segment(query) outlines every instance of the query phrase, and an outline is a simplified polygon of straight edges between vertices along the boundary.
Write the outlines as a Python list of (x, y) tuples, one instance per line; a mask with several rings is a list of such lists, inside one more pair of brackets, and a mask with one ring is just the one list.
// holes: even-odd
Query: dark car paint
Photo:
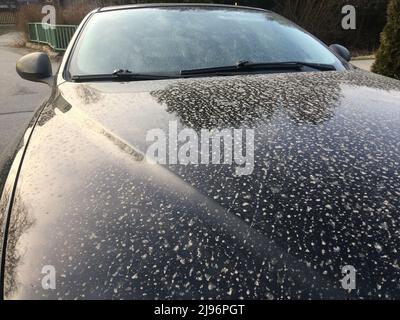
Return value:
[[(400, 152), (400, 82), (357, 70), (341, 72), (300, 73), (118, 83), (63, 83), (40, 115), (27, 150), (15, 192), (8, 236), (4, 286), (6, 299), (104, 299), (201, 298), (244, 299), (363, 298), (399, 298), (399, 264)], [(169, 121), (177, 121), (181, 128), (255, 128), (255, 169), (251, 176), (235, 177), (230, 166), (164, 166), (148, 164), (144, 159), (146, 130), (167, 127)], [(349, 294), (341, 288), (341, 267), (352, 264), (357, 270), (357, 289)], [(41, 271), (44, 265), (53, 265), (57, 271), (57, 290), (42, 290)], [(12, 168), (0, 208), (6, 205), (14, 180), (16, 168)], [(2, 221), (6, 211), (1, 209)]]

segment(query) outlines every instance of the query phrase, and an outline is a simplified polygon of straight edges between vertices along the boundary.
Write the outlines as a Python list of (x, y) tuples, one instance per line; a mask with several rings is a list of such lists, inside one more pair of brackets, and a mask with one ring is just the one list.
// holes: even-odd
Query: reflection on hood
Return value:
[(248, 126), (253, 127), (258, 119), (269, 119), (276, 111), (284, 110), (295, 122), (317, 124), (329, 119), (341, 96), (341, 85), (364, 86), (386, 90), (400, 90), (400, 84), (390, 79), (359, 71), (357, 72), (324, 72), (308, 74), (294, 73), (269, 76), (262, 75), (258, 76), (251, 76), (235, 77), (228, 79), (214, 78), (180, 82), (175, 83), (162, 90), (152, 92), (159, 102), (165, 104), (168, 111), (176, 114), (184, 125), (197, 129), (205, 129), (235, 127)]

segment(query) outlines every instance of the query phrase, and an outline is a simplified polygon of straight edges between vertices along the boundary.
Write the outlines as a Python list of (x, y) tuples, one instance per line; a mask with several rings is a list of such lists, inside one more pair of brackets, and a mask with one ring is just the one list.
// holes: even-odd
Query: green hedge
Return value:
[(373, 71), (383, 75), (398, 79), (400, 80), (400, 0), (391, 0), (391, 1), (388, 7), (388, 20), (381, 37), (381, 45), (378, 51), (376, 61), (373, 67)]

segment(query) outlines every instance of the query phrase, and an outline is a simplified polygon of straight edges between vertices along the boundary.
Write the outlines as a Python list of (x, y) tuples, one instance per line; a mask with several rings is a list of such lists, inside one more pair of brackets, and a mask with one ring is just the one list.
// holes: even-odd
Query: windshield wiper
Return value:
[(112, 74), (77, 75), (72, 76), (71, 79), (76, 82), (95, 81), (132, 81), (153, 80), (172, 79), (196, 75), (208, 75), (212, 74), (214, 75), (232, 73), (250, 72), (267, 70), (266, 71), (302, 71), (305, 67), (308, 68), (321, 71), (334, 71), (337, 69), (332, 65), (292, 61), (294, 62), (253, 63), (249, 61), (240, 61), (235, 65), (197, 69), (183, 70), (178, 74), (174, 75), (168, 74), (144, 74), (134, 73), (128, 70), (119, 69), (114, 71)]
[(260, 71), (264, 70), (271, 71), (293, 70), (302, 71), (306, 67), (317, 70), (322, 71), (334, 71), (337, 69), (332, 65), (293, 61), (289, 62), (283, 62), (261, 63), (253, 63), (249, 61), (239, 61), (236, 65), (198, 69), (184, 70), (180, 72), (181, 76), (199, 75), (204, 74), (226, 73), (245, 72)]
[(157, 80), (168, 79), (179, 78), (179, 75), (177, 76), (157, 74), (143, 74), (133, 73), (128, 70), (117, 69), (111, 74), (105, 74), (83, 75), (75, 75), (71, 77), (71, 80), (78, 82), (91, 81), (105, 81), (109, 80), (120, 81), (131, 81), (152, 80)]

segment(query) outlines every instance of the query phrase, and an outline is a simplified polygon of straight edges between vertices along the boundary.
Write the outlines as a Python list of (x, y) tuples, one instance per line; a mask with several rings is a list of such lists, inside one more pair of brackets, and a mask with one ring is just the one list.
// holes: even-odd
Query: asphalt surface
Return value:
[(351, 63), (359, 68), (369, 71), (371, 71), (372, 65), (374, 64), (375, 60), (371, 59), (367, 59), (365, 60), (355, 60), (351, 62)]
[(35, 111), (50, 94), (50, 88), (46, 85), (23, 80), (17, 74), (15, 70), (15, 66), (18, 59), (25, 54), (31, 52), (26, 49), (11, 47), (19, 37), (17, 32), (12, 32), (1, 35), (0, 29), (0, 191), (1, 191), (8, 173), (9, 167), (17, 147)]

